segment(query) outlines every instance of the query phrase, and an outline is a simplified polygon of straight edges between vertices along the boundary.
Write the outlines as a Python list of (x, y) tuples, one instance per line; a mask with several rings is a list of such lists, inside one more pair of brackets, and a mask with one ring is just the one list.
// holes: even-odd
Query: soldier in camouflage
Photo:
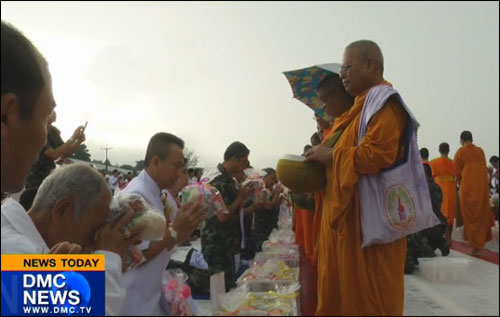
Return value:
[(448, 245), (444, 236), (448, 222), (441, 212), (442, 197), (443, 197), (441, 189), (434, 181), (432, 177), (430, 166), (424, 163), (424, 168), (430, 193), (432, 206), (434, 212), (441, 222), (442, 223), (432, 228), (426, 229), (414, 234), (409, 235), (407, 238), (407, 257), (405, 267), (405, 274), (410, 274), (414, 271), (415, 265), (419, 265), (417, 258), (422, 257), (436, 257), (434, 250), (438, 248), (440, 249), (443, 256), (447, 256), (450, 251), (449, 245)]
[(210, 183), (219, 190), (229, 212), (229, 214), (221, 214), (206, 220), (201, 232), (201, 243), (203, 256), (208, 265), (210, 275), (220, 272), (225, 272), (225, 278), (226, 292), (235, 286), (236, 273), (235, 262), (235, 255), (240, 254), (241, 236), (239, 213), (240, 209), (245, 201), (252, 193), (253, 189), (251, 184), (238, 190), (233, 175), (240, 173), (247, 167), (249, 151), (245, 145), (239, 142), (233, 142), (226, 150), (224, 154), (224, 162), (217, 167), (221, 174), (214, 178)]

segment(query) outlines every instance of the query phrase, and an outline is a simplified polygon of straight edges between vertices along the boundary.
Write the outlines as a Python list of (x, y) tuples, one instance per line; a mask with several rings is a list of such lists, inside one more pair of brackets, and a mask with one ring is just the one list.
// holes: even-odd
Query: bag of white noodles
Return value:
[[(144, 225), (144, 229), (141, 232), (142, 239), (149, 241), (162, 240), (166, 229), (166, 220), (164, 215), (157, 211), (152, 207), (140, 196), (136, 194), (125, 194), (118, 190), (113, 197), (110, 204), (110, 208), (107, 221), (111, 222), (125, 214), (128, 210), (132, 209), (134, 213), (130, 221), (122, 230), (124, 234), (128, 231), (139, 225)], [(123, 261), (122, 268), (124, 271), (137, 266), (143, 263), (145, 259), (140, 249), (136, 246), (131, 246)]]
[(200, 202), (200, 207), (204, 212), (206, 219), (208, 219), (220, 213), (228, 214), (229, 213), (221, 195), (219, 191), (213, 186), (207, 183), (197, 183), (184, 187), (181, 193), (181, 201), (183, 206), (187, 204), (195, 204), (196, 202)]

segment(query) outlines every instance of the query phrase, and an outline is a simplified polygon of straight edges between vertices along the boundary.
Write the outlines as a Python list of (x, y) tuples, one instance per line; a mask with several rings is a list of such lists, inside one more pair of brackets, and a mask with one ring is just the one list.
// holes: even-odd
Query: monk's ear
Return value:
[(74, 217), (76, 212), (75, 208), (75, 204), (73, 199), (68, 197), (64, 197), (66, 198), (59, 199), (53, 206), (51, 210), (51, 216), (53, 223), (63, 223)]
[(9, 125), (12, 125), (16, 121), (18, 114), (18, 109), (19, 104), (18, 99), (16, 95), (12, 93), (7, 93), (1, 96), (1, 138), (7, 136), (8, 129)]

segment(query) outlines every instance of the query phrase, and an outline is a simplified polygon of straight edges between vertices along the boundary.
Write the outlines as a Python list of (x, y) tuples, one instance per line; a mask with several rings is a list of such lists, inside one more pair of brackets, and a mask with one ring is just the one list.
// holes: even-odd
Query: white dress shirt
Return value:
[[(123, 274), (123, 280), (126, 290), (126, 295), (124, 304), (120, 313), (122, 315), (157, 316), (166, 314), (164, 307), (165, 298), (162, 295), (162, 278), (170, 258), (172, 251), (165, 249), (155, 257), (141, 265), (128, 271)], [(159, 213), (164, 216), (164, 210), (161, 195), (161, 190), (157, 184), (144, 169), (138, 176), (134, 178), (122, 192), (126, 194), (134, 193), (139, 195)], [(150, 245), (149, 241), (145, 241), (138, 246), (143, 250), (147, 249)]]

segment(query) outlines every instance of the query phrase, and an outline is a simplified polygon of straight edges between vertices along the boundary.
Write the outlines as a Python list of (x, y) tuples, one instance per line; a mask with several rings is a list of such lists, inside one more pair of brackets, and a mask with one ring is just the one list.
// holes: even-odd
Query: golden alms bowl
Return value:
[(286, 154), (282, 159), (280, 159), (277, 164), (276, 173), (279, 180), (282, 184), (294, 192), (299, 193), (303, 193), (320, 192), (326, 187), (326, 171), (324, 166), (318, 162), (305, 162), (302, 156)]

